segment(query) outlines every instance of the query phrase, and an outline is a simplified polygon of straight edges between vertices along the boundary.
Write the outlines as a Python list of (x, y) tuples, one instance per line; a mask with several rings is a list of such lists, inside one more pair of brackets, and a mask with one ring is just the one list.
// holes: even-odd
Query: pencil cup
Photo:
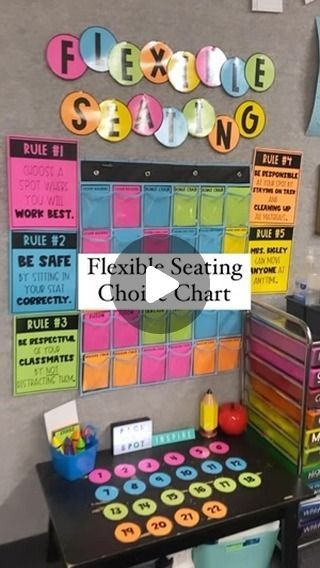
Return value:
[(51, 455), (54, 469), (61, 477), (70, 481), (73, 481), (82, 477), (94, 469), (95, 465), (96, 457), (98, 446), (98, 439), (96, 435), (83, 451), (73, 455), (66, 455), (55, 449), (54, 447), (50, 446)]

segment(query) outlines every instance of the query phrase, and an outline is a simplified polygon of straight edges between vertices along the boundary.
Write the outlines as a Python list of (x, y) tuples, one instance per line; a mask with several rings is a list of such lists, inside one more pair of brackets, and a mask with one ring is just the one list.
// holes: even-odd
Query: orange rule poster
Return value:
[(302, 152), (268, 149), (257, 148), (254, 154), (253, 169), (252, 192), (250, 210), (250, 224), (257, 224), (266, 226), (271, 225), (294, 225), (295, 219), (298, 192), (300, 180)]

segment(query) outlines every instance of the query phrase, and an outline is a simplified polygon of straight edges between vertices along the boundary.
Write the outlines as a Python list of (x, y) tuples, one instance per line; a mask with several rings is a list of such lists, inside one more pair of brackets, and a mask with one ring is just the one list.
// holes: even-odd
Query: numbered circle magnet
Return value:
[(218, 115), (216, 118), (216, 122), (214, 127), (209, 134), (208, 139), (210, 144), (213, 149), (220, 153), (227, 153), (232, 151), (238, 144), (240, 138), (240, 134), (238, 126), (236, 122), (233, 118), (226, 115)]
[(205, 98), (191, 99), (183, 108), (183, 113), (186, 118), (188, 125), (188, 130), (191, 135), (195, 137), (200, 138), (207, 136), (211, 131), (215, 123), (216, 117), (214, 108)]
[(168, 81), (167, 66), (173, 52), (165, 43), (158, 41), (151, 41), (142, 48), (140, 55), (140, 67), (145, 77), (150, 81), (154, 83), (160, 84)]
[(200, 79), (196, 71), (195, 58), (194, 54), (186, 51), (180, 51), (174, 53), (170, 59), (168, 65), (168, 73), (169, 81), (176, 90), (180, 92), (189, 92), (194, 90), (200, 83)]
[(60, 117), (62, 122), (67, 129), (74, 134), (81, 135), (88, 135), (95, 131), (100, 123), (101, 113), (98, 102), (88, 93), (80, 91), (75, 91), (68, 94), (63, 100), (60, 106)]
[(118, 525), (115, 530), (114, 533), (115, 538), (119, 541), (126, 544), (132, 543), (136, 541), (140, 538), (141, 532), (141, 528), (135, 523), (129, 522), (125, 522)]
[(188, 135), (188, 124), (186, 119), (183, 113), (178, 109), (174, 107), (163, 107), (163, 120), (160, 128), (156, 131), (154, 135), (159, 142), (163, 145), (167, 147), (177, 147), (181, 145), (186, 139)]
[(261, 53), (257, 53), (250, 56), (247, 61), (245, 65), (245, 73), (246, 79), (251, 88), (255, 91), (260, 92), (268, 90), (274, 82), (275, 78), (275, 67), (273, 62), (270, 57), (266, 55)]
[(128, 104), (128, 107), (132, 117), (132, 130), (136, 133), (145, 136), (149, 136), (155, 133), (161, 125), (163, 118), (163, 111), (161, 103), (153, 96), (146, 94), (138, 94), (131, 99)]
[(60, 34), (51, 38), (46, 49), (46, 60), (49, 67), (54, 74), (65, 80), (74, 80), (79, 78), (85, 73), (87, 66), (81, 56), (79, 48), (79, 38), (70, 34)]
[(266, 116), (263, 108), (260, 104), (255, 101), (251, 100), (247, 100), (242, 103), (237, 107), (234, 117), (239, 129), (241, 136), (250, 139), (259, 136), (264, 129), (266, 122)]
[(117, 99), (108, 99), (101, 102), (99, 106), (101, 113), (101, 118), (100, 123), (97, 129), (97, 133), (104, 139), (110, 142), (119, 142), (126, 138), (130, 133), (132, 125), (132, 121), (130, 112), (125, 104), (121, 101)]
[(114, 80), (123, 85), (133, 85), (138, 83), (142, 79), (143, 75), (140, 66), (140, 49), (135, 45), (129, 42), (124, 41), (115, 45), (109, 53), (109, 71)]
[(239, 97), (245, 94), (249, 90), (249, 85), (246, 79), (245, 74), (245, 63), (240, 57), (234, 57), (226, 60), (221, 69), (220, 77), (222, 86), (226, 93), (233, 97)]
[(83, 59), (89, 68), (95, 71), (100, 72), (108, 71), (109, 67), (109, 63), (108, 60), (111, 49), (116, 45), (117, 41), (114, 35), (106, 28), (97, 26), (93, 26), (85, 29), (80, 38), (79, 49)]
[(196, 69), (202, 83), (209, 87), (215, 87), (221, 85), (220, 74), (222, 66), (225, 62), (227, 58), (223, 51), (219, 47), (211, 46), (204, 46), (198, 53), (196, 57)]

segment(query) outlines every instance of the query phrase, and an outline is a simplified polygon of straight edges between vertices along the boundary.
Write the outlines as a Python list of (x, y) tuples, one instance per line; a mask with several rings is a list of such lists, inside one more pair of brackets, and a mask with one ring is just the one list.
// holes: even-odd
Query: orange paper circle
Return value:
[(209, 132), (208, 139), (210, 144), (214, 150), (220, 153), (226, 153), (230, 152), (237, 146), (239, 142), (240, 136), (239, 128), (237, 123), (232, 117), (225, 115), (218, 115), (216, 118), (216, 122), (214, 127), (210, 133)]
[(126, 522), (118, 525), (114, 531), (114, 535), (117, 540), (123, 543), (132, 543), (136, 541), (140, 538), (141, 533), (141, 529), (137, 524), (130, 522)]
[(146, 524), (146, 527), (149, 533), (156, 537), (161, 537), (170, 534), (173, 528), (173, 524), (171, 520), (166, 517), (162, 516), (155, 516), (150, 518)]
[(195, 526), (199, 523), (200, 517), (199, 513), (195, 510), (190, 508), (180, 508), (182, 509), (178, 509), (175, 513), (174, 518), (177, 524), (184, 527), (191, 527)]
[(205, 515), (209, 518), (217, 519), (221, 519), (225, 517), (227, 514), (228, 509), (227, 508), (224, 504), (218, 501), (207, 501), (202, 507), (202, 511), (204, 515)]
[(81, 135), (88, 135), (95, 131), (100, 122), (101, 116), (101, 112), (98, 103), (92, 95), (82, 91), (75, 91), (68, 94), (61, 103), (60, 108), (60, 117), (62, 122), (67, 129), (74, 134)]
[(151, 41), (142, 48), (140, 55), (140, 67), (145, 77), (151, 82), (160, 84), (168, 81), (167, 68), (168, 63), (173, 53), (169, 46), (160, 41)]

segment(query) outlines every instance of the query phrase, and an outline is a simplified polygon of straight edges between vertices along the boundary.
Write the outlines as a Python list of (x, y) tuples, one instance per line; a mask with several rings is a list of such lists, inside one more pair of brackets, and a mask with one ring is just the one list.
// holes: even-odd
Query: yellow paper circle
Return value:
[(239, 128), (240, 134), (242, 137), (250, 139), (254, 138), (260, 135), (264, 129), (266, 123), (266, 119), (265, 112), (263, 108), (260, 104), (255, 101), (251, 100), (246, 100), (237, 107), (234, 117), (237, 124)]
[(110, 142), (119, 142), (126, 138), (130, 133), (132, 125), (132, 120), (130, 112), (126, 105), (121, 101), (117, 99), (106, 99), (100, 103), (101, 118), (100, 123), (97, 129), (97, 133), (104, 139)]
[(173, 54), (169, 61), (167, 70), (169, 79), (170, 82), (175, 89), (180, 92), (189, 92), (194, 90), (200, 83), (200, 79), (196, 71), (195, 58), (194, 54), (186, 51), (178, 51)]

